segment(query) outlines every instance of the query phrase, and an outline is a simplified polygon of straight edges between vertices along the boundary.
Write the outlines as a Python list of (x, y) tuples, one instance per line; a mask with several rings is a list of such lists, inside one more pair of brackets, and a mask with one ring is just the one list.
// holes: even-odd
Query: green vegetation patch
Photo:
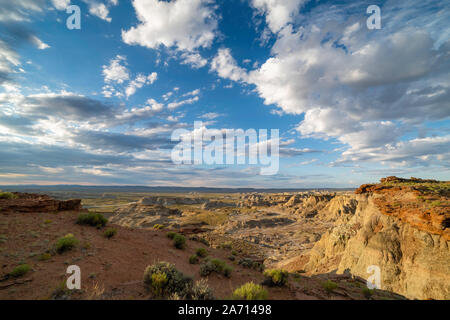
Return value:
[(90, 213), (83, 213), (78, 216), (77, 220), (77, 224), (84, 225), (88, 225), (96, 227), (103, 227), (107, 224), (108, 220), (102, 214), (98, 213), (88, 212)]
[(265, 266), (261, 263), (255, 261), (249, 258), (243, 258), (238, 261), (238, 264), (246, 268), (249, 268), (254, 269), (261, 272), (262, 271), (264, 270)]
[(328, 280), (323, 282), (322, 283), (322, 287), (329, 293), (333, 292), (334, 290), (338, 288), (338, 284), (330, 280)]
[(189, 263), (192, 264), (198, 264), (200, 260), (198, 256), (196, 255), (191, 255), (189, 258)]
[(167, 262), (160, 262), (147, 267), (144, 273), (144, 282), (151, 291), (156, 295), (160, 297), (168, 297), (174, 299), (210, 300), (214, 298), (212, 291), (205, 280), (201, 280), (194, 283), (192, 278), (184, 275), (184, 274), (176, 269), (174, 265)]
[(233, 291), (232, 298), (236, 300), (266, 300), (268, 297), (268, 293), (266, 289), (265, 289), (260, 285), (256, 284), (252, 282), (248, 282)]
[(222, 274), (227, 277), (231, 277), (231, 274), (233, 270), (233, 268), (226, 264), (225, 261), (215, 258), (211, 259), (207, 259), (200, 267), (200, 275), (203, 276), (207, 276), (212, 273), (215, 272), (219, 274)]
[(183, 235), (179, 234), (176, 234), (173, 238), (173, 243), (175, 247), (175, 248), (179, 249), (183, 249), (185, 247), (186, 243), (186, 239)]
[(0, 192), (0, 199), (17, 199), (18, 197), (18, 196), (10, 192)]
[(68, 234), (58, 239), (55, 245), (55, 249), (57, 253), (61, 254), (65, 252), (73, 249), (79, 242), (75, 237), (73, 234)]
[(14, 277), (16, 278), (21, 277), (28, 273), (31, 269), (31, 267), (27, 264), (23, 264), (14, 268), (12, 272), (9, 273), (9, 276)]
[(288, 281), (288, 277), (289, 273), (285, 270), (273, 269), (269, 269), (264, 272), (264, 275), (265, 279), (264, 284), (271, 286), (283, 286), (287, 285)]
[(109, 239), (113, 237), (117, 234), (117, 229), (113, 228), (110, 228), (106, 230), (103, 235), (105, 235), (103, 236)]
[(207, 250), (203, 248), (197, 248), (196, 251), (196, 255), (201, 258), (203, 258), (207, 256), (208, 254)]

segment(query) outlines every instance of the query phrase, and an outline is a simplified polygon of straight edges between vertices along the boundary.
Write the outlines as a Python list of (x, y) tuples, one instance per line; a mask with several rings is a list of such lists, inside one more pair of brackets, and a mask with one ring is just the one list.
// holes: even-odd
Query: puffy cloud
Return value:
[(152, 73), (147, 76), (146, 76), (142, 74), (137, 75), (136, 79), (129, 82), (128, 86), (125, 90), (126, 96), (128, 97), (134, 94), (138, 88), (142, 88), (145, 85), (153, 84), (157, 79), (158, 74), (156, 72), (152, 72)]
[(136, 93), (136, 90), (146, 85), (151, 85), (157, 80), (158, 76), (157, 72), (153, 72), (147, 75), (147, 76), (141, 73), (136, 76), (134, 80), (130, 80), (130, 72), (126, 66), (127, 62), (125, 56), (118, 55), (113, 59), (111, 60), (109, 65), (105, 65), (102, 67), (103, 69), (104, 80), (106, 84), (103, 88), (102, 94), (106, 97), (110, 97), (115, 96), (119, 97), (123, 96), (122, 90), (115, 87), (114, 85), (121, 84), (128, 82), (124, 91), (127, 98)]
[(246, 70), (238, 66), (234, 58), (232, 57), (230, 49), (226, 48), (219, 49), (217, 55), (213, 59), (211, 63), (211, 70), (217, 72), (220, 77), (228, 79), (235, 81), (247, 81), (247, 74)]
[[(406, 133), (410, 135), (422, 127), (425, 120), (434, 121), (450, 117), (450, 84), (447, 70), (450, 70), (450, 41), (442, 39), (442, 34), (450, 34), (450, 27), (443, 22), (450, 18), (443, 5), (431, 5), (430, 1), (414, 1), (418, 6), (389, 1), (383, 7), (383, 12), (403, 12), (399, 17), (386, 18), (381, 31), (372, 32), (365, 27), (365, 18), (356, 15), (360, 7), (344, 4), (332, 6), (319, 5), (306, 15), (297, 17), (303, 26), (296, 27), (293, 19), (280, 19), (281, 23), (277, 26), (272, 24), (273, 30), (278, 32), (276, 40), (271, 50), (271, 56), (258, 68), (249, 72), (239, 67), (228, 49), (221, 49), (211, 63), (211, 68), (222, 78), (253, 84), (257, 93), (267, 105), (275, 105), (283, 113), (304, 115), (304, 120), (298, 125), (298, 130), (302, 135), (325, 139), (333, 138), (348, 146), (351, 154), (361, 154), (351, 159), (374, 159), (366, 156), (375, 148), (397, 145)], [(253, 1), (262, 7), (276, 4), (276, 1)], [(411, 148), (418, 147), (416, 143), (410, 144)]]
[(307, 1), (303, 0), (252, 0), (251, 5), (260, 13), (266, 15), (266, 21), (271, 31), (275, 33), (279, 31), (287, 24), (293, 22), (296, 17), (298, 16), (301, 5)]
[(54, 7), (58, 10), (65, 10), (70, 4), (70, 0), (51, 0), (52, 3)]
[(192, 68), (197, 69), (201, 68), (207, 65), (208, 61), (208, 60), (204, 58), (198, 53), (195, 53), (185, 52), (181, 54), (181, 60), (182, 58), (181, 64), (186, 64), (191, 66)]
[(126, 63), (126, 58), (122, 56), (118, 55), (113, 59), (111, 60), (109, 65), (105, 65), (101, 68), (103, 68), (103, 73), (105, 82), (113, 82), (122, 83), (127, 80), (128, 80), (130, 76), (127, 67), (123, 64)]
[(135, 27), (122, 31), (122, 37), (124, 42), (131, 45), (139, 45), (154, 49), (156, 49), (161, 46), (169, 47), (173, 47), (179, 50), (193, 51), (195, 49), (203, 47), (209, 47), (216, 36), (217, 18), (214, 12), (215, 8), (212, 0), (175, 0), (170, 2), (166, 1), (152, 0), (134, 0), (133, 5), (135, 9), (137, 17), (140, 23)]

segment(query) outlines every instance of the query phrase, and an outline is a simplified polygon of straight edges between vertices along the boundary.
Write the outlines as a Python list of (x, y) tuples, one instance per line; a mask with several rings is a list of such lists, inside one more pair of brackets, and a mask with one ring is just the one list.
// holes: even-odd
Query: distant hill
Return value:
[(155, 193), (187, 193), (191, 192), (204, 193), (240, 193), (263, 192), (271, 193), (284, 192), (296, 192), (317, 190), (332, 191), (338, 191), (355, 190), (351, 188), (297, 188), (299, 189), (291, 188), (282, 189), (272, 188), (267, 189), (251, 188), (220, 188), (198, 187), (170, 187), (158, 186), (154, 187), (140, 186), (91, 186), (69, 185), (48, 185), (44, 186), (38, 185), (31, 185), (1, 186), (0, 184), (0, 190), (15, 192), (59, 192), (63, 191), (72, 192), (93, 192), (97, 193), (110, 192), (132, 192)]

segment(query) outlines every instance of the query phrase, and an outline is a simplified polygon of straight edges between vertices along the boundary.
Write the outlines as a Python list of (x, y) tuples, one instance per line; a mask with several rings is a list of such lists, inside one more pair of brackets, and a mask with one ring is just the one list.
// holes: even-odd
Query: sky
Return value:
[[(303, 188), (328, 187), (353, 187), (392, 175), (450, 180), (450, 2), (422, 0), (400, 1), (240, 0), (22, 0), (18, 1), (0, 0), (0, 185), (33, 184), (125, 185), (211, 187)], [(170, 155), (176, 143), (170, 139), (176, 129), (194, 130), (194, 121), (203, 121), (202, 132), (232, 129), (279, 129), (279, 171), (272, 175), (260, 175), (261, 164), (203, 165), (175, 164)], [(381, 29), (368, 29), (367, 22), (371, 14), (366, 11), (371, 4), (380, 7)], [(80, 29), (69, 29), (66, 22), (74, 13), (65, 11), (70, 4), (80, 8)]]

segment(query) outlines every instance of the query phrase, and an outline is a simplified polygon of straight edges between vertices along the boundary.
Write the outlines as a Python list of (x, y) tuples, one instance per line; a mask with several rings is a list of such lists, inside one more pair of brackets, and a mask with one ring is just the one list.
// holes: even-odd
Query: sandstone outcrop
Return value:
[[(402, 294), (409, 298), (430, 299), (450, 299), (450, 252), (448, 234), (448, 198), (446, 192), (448, 183), (444, 183), (441, 189), (429, 189), (426, 183), (436, 184), (430, 180), (413, 181), (404, 179), (401, 181), (391, 178), (380, 184), (374, 185), (363, 185), (357, 191), (354, 199), (357, 203), (356, 207), (336, 220), (335, 227), (325, 233), (310, 252), (309, 262), (304, 266), (309, 273), (323, 273), (335, 270), (339, 273), (349, 272), (354, 275), (364, 278), (369, 276), (367, 268), (372, 265), (379, 266), (381, 271), (381, 289)], [(430, 205), (426, 198), (439, 199), (439, 205)], [(394, 185), (398, 183), (411, 185)]]
[(34, 194), (26, 193), (22, 193), (14, 192), (15, 199), (0, 199), (0, 207), (2, 211), (27, 212), (45, 212), (68, 211), (78, 211), (82, 209), (81, 203), (81, 199), (74, 199), (62, 201), (60, 200), (56, 200), (46, 195)]

